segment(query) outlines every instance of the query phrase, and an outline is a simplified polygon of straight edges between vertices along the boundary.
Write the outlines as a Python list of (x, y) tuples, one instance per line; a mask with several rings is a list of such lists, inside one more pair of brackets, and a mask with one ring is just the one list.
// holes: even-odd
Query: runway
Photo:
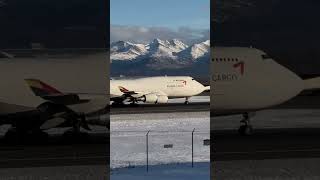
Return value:
[(254, 128), (254, 134), (250, 136), (240, 136), (237, 132), (241, 116), (219, 117), (211, 118), (211, 147), (210, 154), (212, 162), (211, 175), (212, 179), (259, 179), (263, 180), (274, 179), (320, 179), (319, 169), (320, 157), (320, 145), (319, 141), (320, 135), (320, 109), (282, 109), (261, 110), (257, 114), (252, 120), (252, 124)]
[(320, 157), (320, 145), (319, 141), (320, 135), (320, 127), (317, 128), (290, 128), (268, 129), (256, 129), (254, 135), (247, 137), (240, 136), (233, 130), (227, 130), (213, 131), (213, 145), (210, 152), (212, 165), (211, 170), (211, 179), (259, 179), (263, 180), (276, 179), (319, 179), (320, 177), (319, 169)]
[(215, 161), (245, 160), (275, 159), (302, 158), (309, 158), (320, 157), (320, 145), (319, 141), (320, 135), (320, 128), (294, 128), (290, 129), (256, 129), (253, 136), (240, 136), (233, 130), (229, 130), (213, 131), (213, 145), (211, 151), (211, 158)]
[(274, 109), (270, 110), (260, 111), (252, 118), (251, 122), (254, 128), (254, 134), (250, 136), (240, 136), (237, 132), (240, 123), (241, 117), (240, 115), (225, 117), (215, 117), (211, 118), (211, 138), (213, 143), (212, 156), (213, 159), (218, 161), (235, 160), (262, 159), (291, 158), (320, 157), (320, 145), (319, 141), (320, 135), (320, 110), (316, 109)]
[(19, 145), (11, 145), (3, 142), (4, 140), (1, 136), (0, 143), (0, 168), (14, 168), (37, 167), (64, 166), (95, 165), (106, 165), (108, 161), (109, 155), (109, 139), (107, 133), (103, 134), (94, 133), (96, 134), (90, 134), (90, 138), (81, 142), (64, 142), (61, 135), (50, 136), (49, 141), (45, 143), (27, 143)]
[(154, 113), (162, 113), (183, 112), (194, 112), (209, 111), (210, 109), (210, 103), (208, 102), (190, 102), (190, 103), (186, 105), (182, 103), (159, 104), (138, 104), (137, 106), (133, 106), (127, 105), (123, 107), (111, 107), (110, 109), (110, 113), (111, 115), (116, 114), (133, 114)]

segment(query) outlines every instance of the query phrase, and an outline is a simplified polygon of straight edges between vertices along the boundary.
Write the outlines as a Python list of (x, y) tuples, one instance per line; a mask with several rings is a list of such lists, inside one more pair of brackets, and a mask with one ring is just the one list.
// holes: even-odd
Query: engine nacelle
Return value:
[(156, 103), (160, 103), (159, 104), (163, 103), (167, 103), (168, 101), (168, 96), (164, 95), (159, 95)]
[(155, 94), (145, 94), (147, 95), (143, 95), (143, 102), (148, 103), (156, 103), (158, 99), (158, 96)]
[(49, 102), (45, 102), (41, 104), (36, 108), (42, 113), (46, 113), (44, 114), (50, 115), (61, 112), (64, 112), (68, 109), (62, 105), (56, 104)]

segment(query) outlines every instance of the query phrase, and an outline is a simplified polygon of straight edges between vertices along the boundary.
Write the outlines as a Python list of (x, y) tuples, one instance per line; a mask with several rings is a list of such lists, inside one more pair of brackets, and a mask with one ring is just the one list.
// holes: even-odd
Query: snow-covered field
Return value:
[[(146, 135), (149, 130), (148, 140), (149, 162), (150, 168), (157, 167), (156, 172), (149, 176), (151, 177), (159, 173), (165, 173), (177, 168), (177, 171), (173, 172), (173, 174), (182, 172), (185, 166), (184, 163), (191, 167), (192, 155), (192, 132), (194, 128), (194, 162), (200, 163), (201, 162), (210, 162), (210, 147), (203, 144), (203, 140), (210, 138), (210, 123), (209, 112), (175, 112), (177, 113), (145, 114), (140, 114), (128, 115), (124, 114), (120, 115), (111, 115), (111, 123), (110, 152), (111, 168), (117, 172), (112, 174), (112, 179), (125, 176), (127, 173), (131, 174), (133, 170), (136, 173), (141, 174), (141, 168), (145, 170), (146, 160)], [(169, 144), (173, 145), (172, 148), (164, 148), (164, 146)], [(203, 170), (204, 167), (199, 170), (200, 175)], [(128, 167), (137, 167), (132, 169), (128, 170)], [(207, 171), (209, 180), (209, 166)]]

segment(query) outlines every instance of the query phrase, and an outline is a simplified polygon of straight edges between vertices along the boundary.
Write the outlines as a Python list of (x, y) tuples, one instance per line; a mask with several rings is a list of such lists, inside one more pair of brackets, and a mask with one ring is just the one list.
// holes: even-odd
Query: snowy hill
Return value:
[(181, 41), (175, 39), (168, 41), (170, 40), (165, 40), (165, 41), (158, 39), (154, 39), (151, 43), (147, 45), (149, 52), (149, 56), (152, 57), (160, 58), (163, 57), (170, 57), (175, 58), (173, 54), (181, 51), (187, 48), (188, 46)]
[(135, 44), (130, 42), (118, 41), (119, 42), (112, 43), (111, 46), (111, 59), (114, 60), (131, 60), (136, 58), (147, 53), (147, 50), (145, 45), (141, 44)]
[(130, 42), (119, 41), (111, 44), (111, 74), (116, 76), (120, 74), (125, 75), (160, 75), (164, 73), (168, 74), (184, 74), (186, 71), (203, 72), (202, 74), (206, 74), (208, 71), (208, 66), (210, 62), (209, 52), (210, 46), (210, 42), (209, 40), (188, 46), (188, 45), (177, 39), (167, 40), (156, 39), (146, 44), (137, 44)]
[(199, 58), (208, 54), (209, 56), (210, 45), (210, 41), (208, 40), (197, 44), (195, 44), (182, 51), (177, 54), (178, 57), (179, 55), (179, 59), (188, 60), (195, 60)]

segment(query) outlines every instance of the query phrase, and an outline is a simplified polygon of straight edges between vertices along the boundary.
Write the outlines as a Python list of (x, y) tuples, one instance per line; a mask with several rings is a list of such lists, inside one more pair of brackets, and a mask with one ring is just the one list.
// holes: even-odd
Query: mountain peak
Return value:
[(111, 60), (135, 60), (143, 58), (144, 59), (148, 59), (159, 60), (164, 59), (181, 60), (185, 60), (188, 62), (196, 59), (208, 53), (210, 46), (210, 42), (209, 40), (196, 44), (194, 44), (190, 47), (182, 42), (181, 40), (177, 39), (166, 40), (162, 40), (158, 38), (154, 38), (149, 44), (136, 44), (129, 42), (123, 41), (119, 41), (111, 44)]
[(182, 51), (177, 54), (180, 58), (178, 59), (189, 60), (195, 60), (208, 54), (209, 54), (210, 46), (210, 40), (206, 40), (206, 41), (200, 43), (194, 44), (191, 46), (187, 48), (183, 51)]
[(135, 59), (140, 56), (145, 54), (147, 51), (145, 45), (141, 44), (136, 44), (126, 41), (116, 41), (118, 42), (111, 43), (110, 54), (111, 52), (111, 59), (114, 60), (131, 60)]

